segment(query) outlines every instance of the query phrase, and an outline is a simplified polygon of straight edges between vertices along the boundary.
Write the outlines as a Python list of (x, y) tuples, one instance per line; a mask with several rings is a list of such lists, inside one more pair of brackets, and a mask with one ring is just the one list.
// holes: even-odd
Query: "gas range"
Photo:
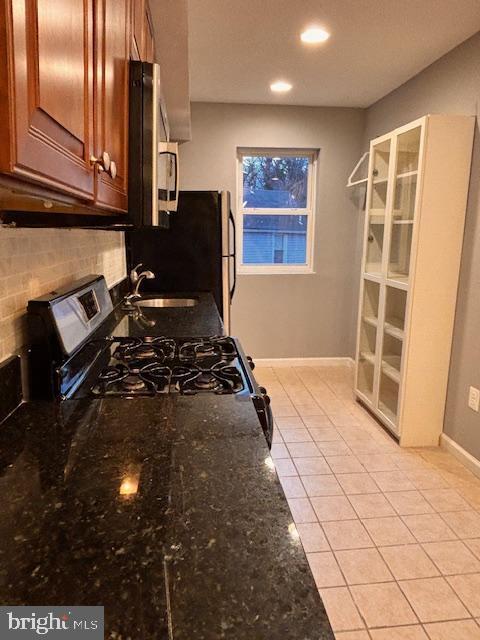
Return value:
[(240, 400), (252, 400), (269, 447), (273, 432), (273, 418), (266, 389), (258, 385), (253, 374), (254, 365), (252, 359), (245, 356), (240, 344), (235, 338), (224, 336), (177, 338), (167, 336), (126, 338), (105, 335), (105, 322), (114, 308), (103, 276), (90, 276), (57, 291), (29, 302), (28, 315), (32, 341), (30, 363), (30, 386), (32, 399), (64, 400), (82, 398), (111, 398), (158, 397), (169, 395), (198, 396), (203, 394), (232, 395)]
[(163, 337), (125, 338), (112, 339), (109, 349), (110, 358), (108, 364), (101, 369), (91, 391), (94, 396), (153, 396), (157, 394), (178, 393), (185, 395), (193, 395), (199, 393), (231, 394), (243, 391), (247, 385), (243, 375), (236, 344), (232, 338), (219, 336), (205, 338), (175, 339)]

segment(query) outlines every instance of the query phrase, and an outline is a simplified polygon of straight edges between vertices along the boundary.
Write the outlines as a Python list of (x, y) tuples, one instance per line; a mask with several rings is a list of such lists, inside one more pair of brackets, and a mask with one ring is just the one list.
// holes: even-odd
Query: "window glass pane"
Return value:
[(306, 208), (307, 204), (309, 158), (290, 156), (286, 157), (260, 156), (243, 156), (243, 208)]
[(263, 215), (245, 214), (243, 220), (243, 264), (297, 264), (302, 265), (306, 264), (307, 221), (307, 215)]

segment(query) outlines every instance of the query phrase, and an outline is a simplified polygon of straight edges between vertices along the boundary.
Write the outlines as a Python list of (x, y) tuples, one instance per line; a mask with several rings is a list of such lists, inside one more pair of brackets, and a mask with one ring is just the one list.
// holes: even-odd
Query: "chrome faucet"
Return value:
[(125, 301), (126, 306), (132, 306), (132, 301), (141, 297), (139, 290), (141, 284), (144, 279), (154, 279), (155, 275), (152, 271), (148, 270), (143, 271), (139, 274), (138, 271), (142, 265), (141, 263), (131, 270), (130, 275), (130, 281), (132, 285), (133, 289), (132, 293), (126, 296)]

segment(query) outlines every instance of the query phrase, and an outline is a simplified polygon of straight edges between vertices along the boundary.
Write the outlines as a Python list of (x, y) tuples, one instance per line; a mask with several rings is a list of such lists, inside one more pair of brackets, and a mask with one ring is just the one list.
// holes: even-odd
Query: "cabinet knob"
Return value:
[(115, 161), (112, 160), (110, 164), (110, 170), (109, 172), (112, 179), (115, 180), (115, 179), (117, 175), (117, 169)]
[(111, 165), (111, 160), (108, 152), (104, 151), (102, 154), (101, 158), (92, 155), (90, 158), (91, 165), (97, 167), (99, 172), (103, 172), (104, 171), (109, 172)]

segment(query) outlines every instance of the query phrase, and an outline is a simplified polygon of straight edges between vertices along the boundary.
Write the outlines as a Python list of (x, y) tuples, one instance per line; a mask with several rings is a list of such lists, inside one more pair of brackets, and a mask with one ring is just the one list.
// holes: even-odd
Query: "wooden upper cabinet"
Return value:
[(22, 179), (39, 183), (84, 200), (94, 200), (95, 175), (90, 166), (90, 157), (93, 147), (93, 9), (92, 0), (11, 0), (0, 3), (0, 61), (3, 77), (0, 81), (0, 133), (2, 141), (0, 153), (0, 171)]
[(132, 0), (132, 27), (131, 50), (131, 57), (135, 60), (140, 60), (150, 62), (154, 62), (154, 43), (153, 30), (151, 21), (151, 17), (149, 9), (148, 0)]
[(144, 15), (143, 43), (144, 45), (143, 49), (144, 61), (154, 63), (154, 43), (153, 28), (151, 22), (151, 17), (147, 9)]
[(144, 30), (145, 0), (132, 0), (132, 57), (137, 60), (144, 60), (144, 46), (143, 42)]
[(95, 105), (95, 157), (101, 157), (104, 152), (108, 153), (116, 168), (115, 178), (107, 171), (97, 172), (97, 180), (96, 203), (100, 206), (126, 212), (128, 203), (128, 134), (129, 88), (130, 28), (131, 19), (130, 0), (96, 0), (95, 8), (96, 14), (95, 44), (96, 50)]

